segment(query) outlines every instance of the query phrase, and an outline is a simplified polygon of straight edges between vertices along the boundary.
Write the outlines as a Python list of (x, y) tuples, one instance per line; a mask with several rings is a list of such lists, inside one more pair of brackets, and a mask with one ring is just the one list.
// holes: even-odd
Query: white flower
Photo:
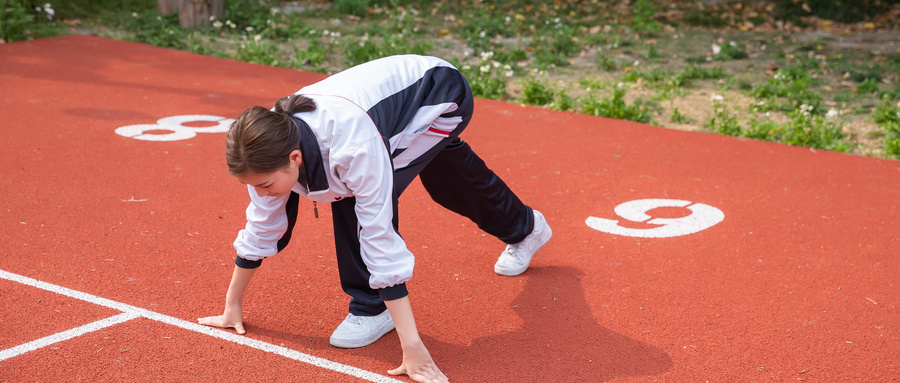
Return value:
[(490, 70), (490, 65), (484, 65), (479, 68), (480, 72), (485, 73), (489, 72)]
[(508, 77), (512, 77), (514, 73), (512, 70), (508, 70), (505, 72), (505, 76)]
[(840, 112), (835, 109), (831, 108), (832, 109), (829, 109), (826, 115), (826, 118), (834, 118), (838, 116), (839, 116)]
[(479, 35), (480, 38), (485, 38), (486, 36), (486, 31), (481, 31)]
[(616, 84), (618, 89), (623, 89), (624, 87), (624, 83), (620, 82)]
[(635, 66), (637, 66), (641, 63), (637, 60), (635, 60), (633, 64)]
[(724, 101), (724, 97), (722, 95), (718, 94), (713, 94), (711, 97), (711, 101), (715, 103), (722, 102)]
[(464, 71), (467, 71), (471, 69), (471, 66), (469, 65), (463, 65), (462, 68)]
[(213, 22), (212, 26), (213, 25), (216, 28), (220, 28), (224, 25), (223, 24), (222, 22), (217, 20), (218, 21)]
[(714, 44), (711, 46), (713, 54), (716, 55), (720, 53), (721, 52), (721, 48), (719, 45), (715, 44)]
[(214, 15), (212, 15), (207, 19), (211, 22), (216, 20), (216, 16)]
[(494, 68), (499, 68), (501, 64), (500, 63), (496, 61), (492, 61), (491, 64), (492, 64)]
[(729, 45), (733, 47), (737, 47), (737, 45), (734, 41), (730, 41), (729, 44)]
[(136, 12), (132, 12), (131, 16), (134, 18), (137, 18), (138, 17), (138, 13)]
[(262, 37), (260, 34), (256, 34), (254, 37), (254, 41), (258, 43), (259, 42), (261, 41)]
[(254, 28), (252, 26), (249, 26), (244, 29), (248, 32), (250, 32), (254, 31)]
[(490, 51), (488, 52), (481, 52), (480, 56), (481, 56), (482, 61), (486, 61), (490, 59), (494, 54), (494, 52)]

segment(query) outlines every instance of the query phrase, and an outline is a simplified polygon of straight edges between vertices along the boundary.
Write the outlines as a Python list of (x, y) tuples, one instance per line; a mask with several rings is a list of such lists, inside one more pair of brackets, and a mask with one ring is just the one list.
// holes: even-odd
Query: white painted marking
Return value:
[[(235, 120), (219, 116), (207, 115), (181, 115), (177, 116), (165, 117), (158, 120), (156, 124), (163, 126), (173, 126), (192, 131), (195, 133), (222, 133), (227, 132), (231, 124)], [(198, 121), (203, 122), (215, 122), (218, 124), (208, 127), (193, 127), (182, 125), (185, 123)]]
[(35, 350), (82, 335), (131, 320), (139, 317), (139, 315), (132, 313), (122, 313), (117, 315), (97, 321), (78, 327), (58, 333), (4, 350), (0, 351), (0, 361), (21, 355), (28, 352)]
[[(174, 126), (165, 126), (153, 124), (141, 124), (125, 126), (116, 129), (115, 133), (125, 137), (148, 141), (174, 141), (187, 139), (195, 137), (196, 133), (192, 131)], [(160, 134), (145, 134), (146, 131), (169, 131), (172, 133)]]
[[(614, 211), (621, 217), (634, 222), (643, 222), (661, 226), (652, 228), (642, 229), (629, 228), (620, 226), (617, 220), (593, 217), (588, 217), (585, 222), (587, 226), (599, 231), (617, 235), (646, 238), (664, 238), (680, 236), (696, 233), (715, 225), (724, 220), (724, 213), (719, 209), (709, 205), (689, 201), (669, 199), (642, 199), (623, 203), (615, 207)], [(684, 207), (690, 210), (691, 214), (678, 218), (653, 218), (646, 212), (659, 207)]]
[(202, 325), (197, 323), (176, 318), (141, 308), (52, 284), (5, 271), (0, 269), (0, 278), (5, 279), (38, 288), (98, 305), (118, 310), (130, 316), (141, 317), (172, 325), (183, 329), (200, 333), (263, 351), (273, 353), (294, 360), (302, 362), (333, 371), (349, 375), (372, 382), (402, 382), (395, 379), (358, 368), (300, 352), (295, 350), (261, 341), (244, 336)]
[[(195, 137), (197, 133), (219, 133), (226, 132), (234, 120), (219, 116), (207, 115), (179, 115), (159, 119), (156, 124), (143, 124), (124, 126), (116, 129), (115, 133), (125, 137), (149, 141), (173, 141), (189, 139)], [(193, 127), (184, 125), (185, 123), (198, 122), (215, 122), (215, 125), (206, 127)], [(169, 131), (172, 133), (158, 134), (144, 134), (149, 131)]]

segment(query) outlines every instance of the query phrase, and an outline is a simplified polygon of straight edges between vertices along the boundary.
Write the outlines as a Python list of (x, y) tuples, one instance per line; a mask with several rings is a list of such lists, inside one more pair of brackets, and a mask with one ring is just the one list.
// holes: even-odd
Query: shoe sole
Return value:
[(335, 347), (348, 349), (364, 347), (373, 343), (389, 332), (395, 329), (395, 326), (392, 321), (389, 321), (387, 326), (379, 329), (379, 331), (366, 338), (358, 339), (340, 339), (330, 338), (330, 344)]

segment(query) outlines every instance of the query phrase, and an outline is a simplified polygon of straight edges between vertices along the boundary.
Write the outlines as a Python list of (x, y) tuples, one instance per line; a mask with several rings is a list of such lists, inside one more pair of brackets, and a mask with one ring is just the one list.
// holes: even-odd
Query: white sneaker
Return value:
[(529, 266), (531, 259), (538, 250), (550, 240), (552, 232), (543, 215), (539, 211), (533, 210), (535, 218), (533, 232), (527, 236), (524, 240), (516, 244), (508, 245), (505, 250), (499, 257), (495, 265), (495, 272), (500, 275), (509, 276), (515, 276), (524, 272)]
[(344, 321), (339, 325), (330, 337), (330, 344), (336, 347), (343, 348), (359, 348), (373, 343), (385, 334), (395, 328), (393, 321), (388, 310), (386, 310), (382, 313), (375, 316), (357, 316), (352, 314), (348, 314)]

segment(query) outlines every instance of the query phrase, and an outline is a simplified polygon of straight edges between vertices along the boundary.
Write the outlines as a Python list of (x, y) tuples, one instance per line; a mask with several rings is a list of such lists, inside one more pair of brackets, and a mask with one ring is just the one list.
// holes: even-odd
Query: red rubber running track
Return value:
[[(555, 235), (522, 276), (510, 278), (496, 276), (491, 267), (504, 246), (461, 218), (435, 205), (417, 183), (401, 199), (401, 230), (417, 259), (416, 275), (409, 285), (421, 335), (443, 371), (456, 382), (645, 381), (894, 381), (900, 378), (900, 315), (898, 311), (900, 264), (900, 162), (689, 132), (479, 99), (475, 118), (463, 136), (520, 196), (547, 216)], [(0, 45), (0, 170), (2, 254), (0, 258), (0, 381), (392, 381), (385, 371), (400, 364), (400, 348), (394, 332), (363, 350), (340, 350), (328, 345), (328, 336), (345, 315), (347, 299), (339, 289), (328, 208), (315, 220), (311, 203), (302, 203), (294, 243), (263, 265), (245, 297), (247, 335), (194, 325), (197, 317), (220, 313), (233, 264), (232, 239), (245, 222), (246, 190), (225, 170), (222, 126), (250, 105), (265, 105), (325, 76), (92, 37), (67, 36)]]

